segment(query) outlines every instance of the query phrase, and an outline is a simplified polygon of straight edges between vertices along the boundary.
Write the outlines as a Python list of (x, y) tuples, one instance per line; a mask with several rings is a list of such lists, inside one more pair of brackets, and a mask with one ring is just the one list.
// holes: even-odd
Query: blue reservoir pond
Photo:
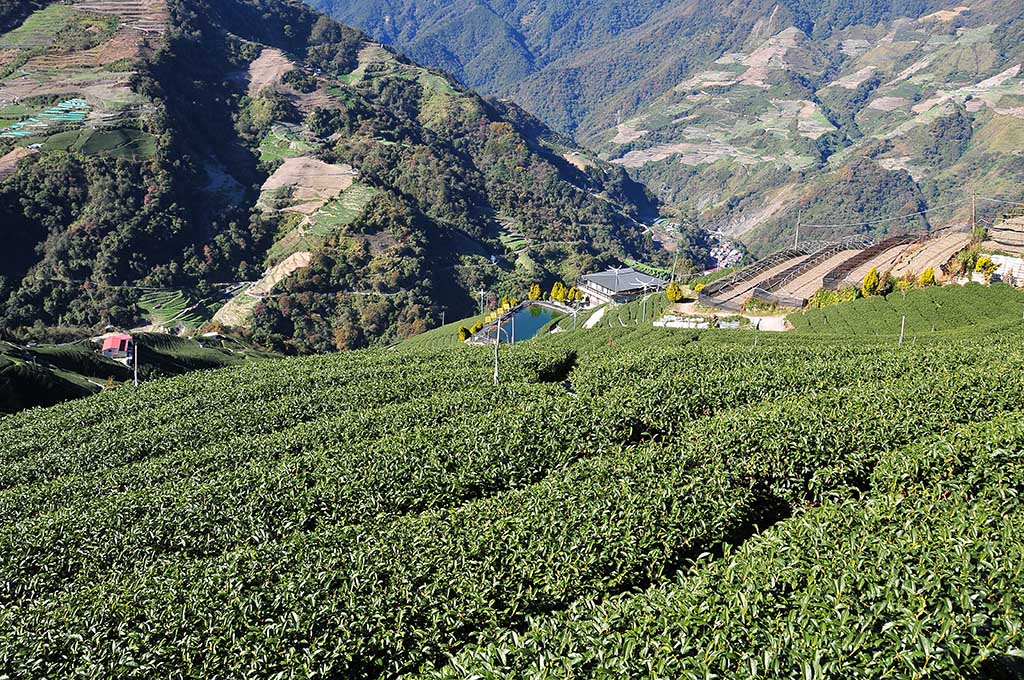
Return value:
[[(504, 321), (500, 338), (501, 343), (510, 343), (513, 333), (513, 324), (515, 343), (531, 339), (559, 313), (548, 308), (536, 305), (530, 305), (520, 310)], [(492, 341), (495, 333), (493, 325), (488, 331), (487, 335)]]

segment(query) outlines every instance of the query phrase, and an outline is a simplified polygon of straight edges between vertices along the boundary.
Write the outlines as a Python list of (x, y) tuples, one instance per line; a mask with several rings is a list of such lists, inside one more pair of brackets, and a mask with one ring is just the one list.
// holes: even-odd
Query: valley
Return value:
[[(631, 173), (685, 220), (742, 240), (754, 255), (764, 256), (792, 241), (796, 223), (857, 223), (935, 208), (914, 227), (939, 228), (965, 222), (972, 192), (1021, 202), (1022, 89), (1020, 33), (1024, 18), (1017, 3), (999, 0), (953, 3), (753, 2), (738, 6), (716, 3), (601, 3), (596, 13), (558, 4), (534, 11), (530, 3), (509, 2), (486, 18), (482, 4), (464, 0), (459, 13), (445, 13), (412, 0), (345, 4), (316, 0), (312, 2), (428, 62), (448, 68), (475, 86), (512, 99)], [(483, 70), (457, 39), (445, 50), (436, 41), (461, 30), (492, 35), (492, 49), (503, 55), (505, 70)], [(861, 229), (834, 229), (823, 237), (835, 240), (859, 231), (878, 238), (900, 231), (896, 225), (876, 223)], [(993, 206), (985, 206), (987, 219), (997, 216)]]

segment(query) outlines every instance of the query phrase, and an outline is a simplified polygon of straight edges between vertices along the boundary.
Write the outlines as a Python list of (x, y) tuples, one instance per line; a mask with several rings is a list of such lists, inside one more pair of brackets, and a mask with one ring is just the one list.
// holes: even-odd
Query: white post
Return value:
[(132, 340), (133, 357), (134, 367), (134, 385), (136, 388), (139, 384), (138, 373), (138, 364), (139, 348), (134, 338)]
[(500, 338), (501, 323), (499, 317), (495, 331), (494, 350), (494, 366), (493, 383), (496, 387), (499, 382), (499, 365), (498, 363), (499, 359), (498, 354)]
[(901, 328), (899, 342), (899, 347), (903, 346), (904, 339), (905, 327), (906, 316), (904, 314), (901, 321)]
[(515, 344), (515, 318), (514, 313), (511, 317), (511, 344)]

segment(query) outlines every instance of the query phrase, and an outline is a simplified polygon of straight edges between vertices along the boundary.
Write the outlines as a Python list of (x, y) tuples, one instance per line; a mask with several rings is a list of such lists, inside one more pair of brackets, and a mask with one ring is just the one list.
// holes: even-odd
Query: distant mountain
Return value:
[(0, 3), (0, 221), (7, 245), (0, 253), (0, 325), (103, 325), (199, 326), (209, 321), (242, 328), (278, 349), (304, 351), (356, 347), (410, 334), (473, 309), (471, 292), (483, 287), (500, 295), (521, 293), (530, 282), (569, 279), (596, 263), (652, 254), (641, 220), (654, 211), (649, 195), (620, 168), (600, 161), (511, 104), (484, 100), (439, 71), (425, 69), (299, 4), (283, 0), (78, 0), (68, 3)]
[[(908, 224), (920, 228), (967, 216), (963, 204), (929, 215), (934, 219), (896, 224), (876, 222), (887, 215), (911, 213), (960, 200), (976, 189), (1020, 199), (1022, 195), (1022, 80), (1024, 9), (1017, 0), (978, 0), (960, 3), (933, 0), (752, 0), (743, 4), (718, 0), (561, 3), (393, 0), (378, 2), (311, 1), (428, 63), (444, 64), (477, 88), (507, 96), (629, 171), (688, 219), (744, 239), (756, 254), (790, 241), (801, 213), (805, 223), (875, 222), (867, 231), (879, 234)], [(857, 229), (838, 228), (815, 231), (815, 236), (831, 238)]]
[[(1024, 200), (1024, 51), (1020, 39), (1024, 26), (1024, 9), (995, 3), (977, 11), (965, 6), (868, 26), (856, 24), (817, 39), (791, 25), (716, 58), (613, 127), (583, 137), (613, 162), (625, 166), (665, 200), (703, 224), (742, 238), (756, 254), (792, 241), (797, 222), (843, 226), (805, 228), (804, 238), (831, 239), (854, 232), (876, 235), (970, 220), (973, 194)], [(984, 218), (1006, 206), (982, 201), (979, 211)], [(913, 216), (904, 220), (888, 220), (893, 215)]]
[(534, 0), (449, 0), (441, 3), (422, 0), (307, 0), (311, 5), (402, 50), (422, 63), (445, 68), (464, 82), (485, 92), (508, 96), (559, 129), (570, 132), (595, 128), (681, 81), (690, 72), (751, 40), (764, 39), (787, 26), (797, 26), (817, 39), (850, 25), (875, 24), (906, 16), (915, 17), (946, 6), (942, 0), (758, 0), (740, 3), (725, 0), (560, 0), (539, 3)]

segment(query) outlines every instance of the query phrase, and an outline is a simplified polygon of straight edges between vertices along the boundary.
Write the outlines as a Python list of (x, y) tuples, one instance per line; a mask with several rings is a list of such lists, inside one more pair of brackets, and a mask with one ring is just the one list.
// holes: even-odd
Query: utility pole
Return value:
[(971, 226), (972, 228), (972, 233), (976, 228), (977, 224), (976, 201), (976, 193), (972, 193), (972, 222)]
[(479, 314), (483, 315), (484, 300), (485, 290), (481, 289), (478, 293), (480, 298), (479, 310)]
[(445, 310), (442, 310), (441, 315), (441, 326), (444, 326), (445, 324)]
[(133, 355), (134, 371), (134, 386), (138, 387), (139, 383), (138, 372), (138, 364), (139, 348), (133, 337), (132, 342)]
[(904, 342), (905, 326), (906, 316), (904, 314), (901, 321), (901, 328), (899, 340), (899, 347), (902, 347)]
[(795, 237), (794, 248), (798, 249), (799, 245), (800, 231), (802, 219), (802, 209), (798, 212), (798, 217), (796, 227), (796, 232)]
[(500, 316), (495, 327), (494, 350), (494, 364), (493, 383), (496, 387), (499, 383), (499, 352), (500, 334), (502, 330), (501, 319)]

